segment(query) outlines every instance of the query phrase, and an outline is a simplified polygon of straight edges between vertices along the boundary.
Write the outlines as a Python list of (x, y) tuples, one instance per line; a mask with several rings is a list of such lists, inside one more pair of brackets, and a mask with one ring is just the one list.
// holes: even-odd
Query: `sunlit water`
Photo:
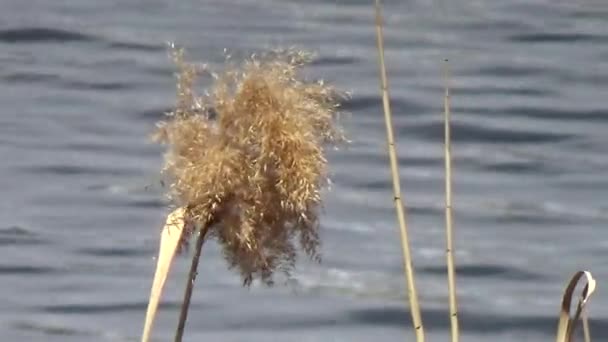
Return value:
[[(354, 143), (330, 155), (334, 187), (327, 193), (323, 226), (323, 264), (300, 262), (293, 280), (275, 287), (243, 289), (236, 273), (227, 270), (216, 245), (206, 244), (185, 337), (190, 341), (413, 341), (392, 196), (381, 109), (371, 1), (188, 0), (184, 1), (136, 0), (123, 1), (33, 0), (2, 0), (0, 6), (0, 192), (0, 336), (2, 341), (135, 341), (139, 338), (155, 261), (159, 232), (166, 209), (157, 179), (163, 151), (146, 138), (174, 101), (174, 81), (165, 43), (171, 41), (188, 48), (189, 57), (219, 66), (225, 47), (236, 57), (267, 48), (295, 45), (319, 52), (311, 73), (354, 93), (344, 107), (353, 114), (342, 121)], [(608, 296), (603, 289), (608, 280), (608, 175), (608, 5), (593, 0), (393, 1), (385, 2), (387, 61), (404, 191), (424, 320), (430, 341), (446, 340), (449, 333), (444, 252), (442, 130), (442, 60), (448, 58), (452, 69), (454, 189), (458, 284), (463, 341), (552, 341), (562, 292), (568, 278), (579, 269), (592, 269), (600, 288), (590, 307), (593, 337), (599, 341), (608, 339)], [(181, 257), (175, 267), (157, 320), (156, 341), (172, 340), (189, 259)]]

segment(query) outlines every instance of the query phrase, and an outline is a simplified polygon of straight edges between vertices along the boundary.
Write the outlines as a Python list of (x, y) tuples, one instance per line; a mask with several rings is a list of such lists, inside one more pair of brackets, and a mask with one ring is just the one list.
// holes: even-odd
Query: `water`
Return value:
[[(354, 143), (349, 148), (330, 153), (334, 186), (325, 198), (323, 265), (300, 262), (295, 277), (286, 287), (242, 289), (237, 275), (227, 270), (215, 244), (206, 245), (185, 338), (189, 341), (414, 341), (407, 309), (381, 112), (371, 1), (190, 0), (186, 1), (135, 0), (125, 1), (3, 0), (0, 18), (0, 158), (4, 167), (0, 168), (0, 335), (4, 341), (137, 341), (140, 334), (165, 207), (157, 184), (162, 150), (147, 141), (147, 136), (174, 100), (174, 81), (164, 42), (173, 41), (188, 48), (189, 57), (219, 65), (225, 47), (236, 56), (269, 47), (298, 45), (320, 53), (312, 72), (354, 94), (345, 107), (354, 114), (343, 123)], [(608, 339), (608, 298), (603, 290), (608, 276), (607, 190), (608, 147), (608, 6), (599, 1), (391, 1), (386, 1), (386, 50), (402, 175), (423, 314), (430, 341), (446, 340), (449, 333), (444, 265), (441, 60), (449, 57), (453, 75), (454, 196), (459, 298), (463, 341), (552, 341), (562, 292), (568, 278), (579, 269), (592, 269), (601, 286), (590, 307), (594, 339)], [(175, 265), (154, 333), (157, 341), (171, 341), (189, 260), (183, 256)]]

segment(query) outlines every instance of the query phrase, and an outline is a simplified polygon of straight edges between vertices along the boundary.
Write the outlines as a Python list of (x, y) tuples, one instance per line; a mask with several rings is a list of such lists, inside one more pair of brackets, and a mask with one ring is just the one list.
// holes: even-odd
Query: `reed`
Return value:
[[(183, 50), (173, 50), (172, 56), (178, 67), (177, 82), (177, 106), (158, 127), (153, 138), (167, 146), (163, 171), (168, 185), (169, 200), (181, 211), (181, 231), (172, 240), (168, 259), (172, 258), (176, 250), (196, 236), (196, 244), (175, 339), (182, 339), (202, 247), (205, 240), (212, 238), (218, 241), (230, 268), (239, 270), (244, 286), (249, 286), (255, 279), (272, 286), (275, 270), (288, 274), (295, 266), (298, 246), (311, 258), (320, 262), (319, 212), (322, 205), (321, 192), (327, 181), (327, 166), (325, 147), (345, 141), (344, 135), (335, 125), (335, 118), (345, 94), (322, 81), (310, 82), (302, 79), (300, 69), (311, 61), (312, 54), (290, 48), (251, 57), (239, 65), (229, 65), (220, 73), (185, 62)], [(197, 95), (193, 84), (202, 73), (212, 77), (212, 87), (203, 95)], [(155, 308), (149, 309), (142, 340), (149, 339)], [(152, 292), (159, 296), (161, 291), (157, 288)]]
[(180, 311), (180, 314), (176, 331), (174, 341), (179, 342), (182, 340), (187, 319), (194, 285), (198, 271), (197, 272), (200, 257), (205, 238), (209, 230), (209, 228), (213, 223), (210, 222), (199, 229), (196, 241), (196, 245), (188, 276), (184, 297)]
[(449, 312), (451, 332), (451, 342), (459, 342), (459, 328), (457, 302), (456, 287), (456, 277), (454, 256), (453, 237), (452, 202), (452, 179), (451, 156), (450, 105), (450, 90), (449, 83), (450, 75), (448, 61), (446, 58), (444, 65), (445, 92), (444, 99), (444, 149), (445, 171), (445, 214), (446, 236), (446, 256), (448, 276), (449, 308)]
[(380, 84), (386, 128), (388, 151), (390, 162), (394, 196), (394, 203), (399, 224), (404, 266), (410, 304), (410, 309), (417, 342), (424, 342), (425, 338), (424, 329), (418, 302), (418, 296), (415, 283), (415, 279), (406, 222), (406, 215), (402, 198), (395, 139), (393, 129), (389, 90), (384, 54), (383, 20), (382, 13), (382, 6), (380, 0), (375, 0), (375, 18)]

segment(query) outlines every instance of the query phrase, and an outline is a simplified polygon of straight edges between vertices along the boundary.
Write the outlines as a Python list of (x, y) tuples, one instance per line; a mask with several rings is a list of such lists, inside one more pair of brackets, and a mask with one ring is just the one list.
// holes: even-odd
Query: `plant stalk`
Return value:
[(410, 309), (417, 342), (425, 342), (424, 331), (417, 294), (406, 223), (406, 216), (402, 199), (399, 175), (397, 155), (393, 130), (390, 102), (384, 55), (384, 47), (382, 21), (382, 12), (380, 0), (375, 0), (375, 15), (378, 56), (382, 97), (387, 136), (388, 150), (393, 184), (394, 200), (400, 231), (404, 265), (410, 305)]
[(445, 213), (446, 235), (446, 253), (448, 277), (449, 304), (451, 335), (451, 342), (459, 342), (459, 328), (456, 290), (454, 253), (453, 242), (452, 209), (452, 191), (451, 152), (450, 112), (449, 71), (448, 61), (446, 58), (445, 63), (445, 85), (444, 108), (444, 130), (445, 134), (444, 138), (445, 172)]
[(211, 224), (207, 224), (200, 229), (196, 242), (195, 250), (190, 269), (181, 309), (178, 325), (176, 332), (174, 342), (181, 342), (183, 337), (185, 325), (187, 319), (190, 302), (196, 277), (198, 273), (197, 270), (201, 253), (205, 238)]
[(591, 342), (591, 339), (590, 330), (587, 312), (586, 308), (585, 310), (584, 308), (581, 315), (583, 327), (584, 341), (585, 342)]

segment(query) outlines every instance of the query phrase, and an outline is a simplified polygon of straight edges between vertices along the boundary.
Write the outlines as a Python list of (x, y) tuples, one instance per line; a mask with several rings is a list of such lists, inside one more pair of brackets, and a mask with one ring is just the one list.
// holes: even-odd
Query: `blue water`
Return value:
[[(323, 264), (300, 262), (293, 280), (270, 289), (257, 286), (244, 290), (237, 274), (227, 270), (216, 245), (205, 245), (185, 341), (413, 341), (392, 197), (379, 88), (371, 1), (201, 0), (166, 1), (154, 0), (1, 0), (0, 5), (0, 274), (0, 337), (2, 341), (137, 341), (140, 335), (166, 204), (157, 180), (163, 151), (146, 138), (174, 101), (174, 81), (165, 43), (171, 41), (188, 48), (188, 57), (220, 66), (225, 48), (238, 57), (260, 49), (295, 45), (315, 51), (320, 55), (310, 72), (354, 94), (344, 107), (353, 114), (342, 121), (354, 144), (329, 155), (334, 186), (326, 195), (323, 222)], [(455, 226), (459, 300), (463, 341), (548, 341), (554, 338), (561, 293), (569, 277), (580, 268), (592, 270), (600, 285), (589, 307), (594, 340), (608, 339), (608, 297), (603, 289), (608, 279), (608, 103), (608, 5), (599, 0), (390, 1), (385, 1), (387, 61), (404, 191), (420, 297), (429, 341), (447, 340), (449, 333), (444, 252), (442, 129), (442, 59), (449, 58), (452, 74)], [(172, 340), (189, 261), (186, 255), (175, 263), (154, 333), (157, 342)]]

